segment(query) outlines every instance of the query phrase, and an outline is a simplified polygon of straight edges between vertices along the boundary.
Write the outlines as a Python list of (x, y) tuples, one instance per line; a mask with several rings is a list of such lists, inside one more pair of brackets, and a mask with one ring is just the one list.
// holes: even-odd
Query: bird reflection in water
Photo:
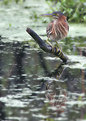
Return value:
[[(42, 68), (44, 69), (45, 76), (46, 78), (47, 76), (47, 80), (45, 77), (44, 81), (44, 84), (41, 86), (43, 87), (45, 86), (46, 88), (46, 92), (45, 97), (46, 95), (46, 101), (48, 108), (49, 106), (48, 114), (49, 112), (49, 116), (53, 116), (50, 118), (57, 117), (55, 118), (62, 116), (60, 115), (65, 114), (66, 117), (66, 114), (71, 115), (72, 115), (71, 108), (68, 109), (67, 105), (68, 106), (67, 102), (69, 102), (69, 100), (75, 101), (74, 97), (70, 97), (75, 95), (77, 101), (80, 101), (81, 98), (81, 102), (85, 97), (78, 95), (83, 93), (85, 96), (86, 92), (85, 85), (86, 76), (85, 76), (86, 74), (84, 69), (80, 69), (67, 67), (65, 66), (61, 63), (58, 62), (60, 61), (56, 61), (57, 67), (54, 71), (54, 64), (51, 69), (48, 70), (49, 66), (47, 68), (47, 63), (48, 63), (51, 61), (46, 62), (46, 59), (44, 59), (43, 54), (44, 53), (40, 53), (39, 55)], [(78, 113), (80, 114), (82, 119), (83, 119), (82, 116), (82, 111), (83, 113), (83, 117), (86, 113), (84, 113), (86, 108), (80, 108), (81, 112)], [(77, 103), (77, 106), (72, 106), (72, 109), (77, 111), (77, 109), (79, 105)], [(75, 64), (71, 62), (70, 64), (73, 65)], [(51, 65), (53, 64), (51, 63), (50, 63)], [(75, 94), (76, 92), (76, 96)], [(69, 105), (70, 107), (70, 104)]]
[(45, 97), (46, 95), (46, 100), (48, 101), (50, 106), (56, 110), (52, 111), (54, 112), (52, 113), (57, 112), (56, 115), (56, 116), (60, 116), (61, 113), (65, 111), (64, 110), (66, 109), (66, 104), (65, 104), (67, 96), (66, 89), (65, 91), (64, 87), (62, 89), (62, 85), (60, 85), (64, 83), (64, 85), (65, 87), (65, 83), (63, 82), (62, 82), (57, 81), (61, 78), (61, 76), (64, 72), (65, 70), (62, 64), (63, 63), (58, 64), (58, 66), (54, 71), (50, 72), (49, 71), (46, 65), (45, 59), (43, 57), (43, 53), (41, 52), (40, 51), (39, 56), (41, 65), (43, 68), (46, 76), (51, 78), (48, 79), (50, 80), (46, 80), (42, 85), (43, 88), (40, 89), (42, 90), (45, 86), (46, 88), (46, 92)]

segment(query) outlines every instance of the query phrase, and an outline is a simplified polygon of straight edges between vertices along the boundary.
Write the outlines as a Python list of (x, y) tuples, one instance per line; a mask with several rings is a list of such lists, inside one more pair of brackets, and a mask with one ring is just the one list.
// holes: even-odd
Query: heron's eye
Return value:
[(53, 16), (56, 16), (56, 13), (53, 13)]

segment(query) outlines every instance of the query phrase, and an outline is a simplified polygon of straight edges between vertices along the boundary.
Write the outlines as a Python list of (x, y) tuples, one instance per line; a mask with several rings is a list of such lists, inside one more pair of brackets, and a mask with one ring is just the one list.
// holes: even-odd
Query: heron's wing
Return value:
[(50, 39), (51, 34), (52, 36), (53, 30), (52, 32), (53, 24), (53, 20), (52, 22), (48, 24), (46, 31), (48, 39), (49, 37)]
[(66, 37), (68, 33), (69, 29), (68, 23), (60, 22), (58, 22), (57, 24), (57, 28), (55, 25), (56, 35), (57, 33), (56, 37), (59, 41), (60, 40)]
[(67, 21), (63, 22), (63, 24), (64, 28), (65, 27), (68, 32), (69, 30), (69, 26)]

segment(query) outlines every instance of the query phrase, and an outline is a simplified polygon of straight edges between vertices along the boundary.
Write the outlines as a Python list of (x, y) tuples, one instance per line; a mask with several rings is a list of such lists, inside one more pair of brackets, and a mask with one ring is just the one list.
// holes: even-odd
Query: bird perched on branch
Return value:
[(42, 14), (42, 16), (51, 17), (54, 19), (48, 24), (46, 31), (48, 39), (47, 42), (51, 47), (53, 45), (49, 42), (51, 39), (51, 43), (53, 40), (53, 42), (57, 42), (56, 43), (59, 48), (58, 44), (58, 40), (61, 40), (67, 36), (69, 30), (69, 26), (67, 21), (67, 17), (61, 12), (59, 11), (55, 11), (57, 12), (54, 12), (50, 14)]

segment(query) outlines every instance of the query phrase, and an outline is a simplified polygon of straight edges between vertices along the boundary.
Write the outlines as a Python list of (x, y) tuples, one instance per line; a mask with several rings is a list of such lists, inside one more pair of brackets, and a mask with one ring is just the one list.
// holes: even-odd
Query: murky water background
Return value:
[(48, 7), (43, 0), (37, 1), (29, 1), (27, 0), (22, 6), (14, 4), (7, 6), (1, 6), (0, 9), (0, 48), (0, 121), (57, 121), (86, 121), (86, 48), (86, 44), (85, 25), (70, 24), (70, 32), (68, 37), (64, 40), (59, 43), (62, 47), (64, 53), (68, 55), (68, 56), (71, 61), (69, 64), (63, 65), (60, 59), (50, 54), (43, 52), (38, 46), (35, 42), (26, 32), (27, 25), (28, 26), (35, 30), (45, 41), (46, 37), (45, 32), (46, 25), (49, 19), (43, 18), (40, 20), (33, 17), (38, 13), (38, 17), (41, 13), (45, 13), (48, 9)]

